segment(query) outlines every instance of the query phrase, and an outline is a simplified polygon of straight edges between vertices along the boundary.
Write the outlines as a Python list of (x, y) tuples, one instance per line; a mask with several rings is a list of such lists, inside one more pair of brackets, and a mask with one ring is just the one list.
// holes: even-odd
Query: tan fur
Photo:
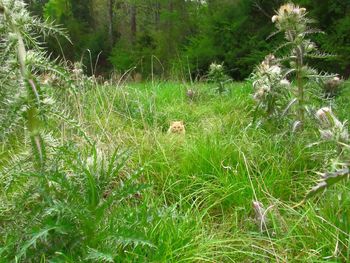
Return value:
[(183, 134), (184, 136), (185, 132), (185, 127), (183, 121), (176, 121), (172, 122), (168, 130), (168, 133), (179, 134)]

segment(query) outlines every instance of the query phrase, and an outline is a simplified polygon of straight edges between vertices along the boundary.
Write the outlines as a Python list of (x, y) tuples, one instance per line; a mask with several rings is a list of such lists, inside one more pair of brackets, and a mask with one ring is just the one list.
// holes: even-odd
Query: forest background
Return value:
[[(271, 20), (275, 10), (286, 1), (275, 0), (83, 0), (26, 0), (32, 12), (41, 17), (55, 21), (67, 29), (73, 44), (63, 39), (45, 39), (49, 44), (49, 48), (55, 57), (60, 56), (71, 61), (83, 61), (85, 65), (96, 64), (94, 67), (86, 66), (86, 73), (108, 76), (113, 72), (123, 73), (129, 70), (145, 79), (152, 75), (162, 78), (198, 79), (205, 76), (211, 63), (223, 63), (228, 74), (235, 80), (242, 80), (248, 77), (255, 65), (261, 61), (267, 54), (276, 50), (282, 42), (283, 36), (268, 38), (275, 28)], [(344, 77), (348, 78), (350, 74), (350, 0), (297, 0), (296, 3), (306, 7), (310, 15), (315, 21), (316, 26), (327, 34), (317, 34), (315, 41), (322, 50), (337, 55), (324, 61), (310, 61), (311, 65), (317, 63), (317, 69), (339, 73)]]

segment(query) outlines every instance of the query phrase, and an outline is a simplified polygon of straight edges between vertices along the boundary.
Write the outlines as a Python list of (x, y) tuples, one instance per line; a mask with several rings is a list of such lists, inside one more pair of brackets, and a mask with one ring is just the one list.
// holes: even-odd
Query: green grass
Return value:
[[(53, 131), (55, 138), (64, 143), (71, 142), (75, 145), (64, 149), (50, 161), (57, 164), (51, 169), (63, 175), (74, 174), (77, 181), (57, 181), (57, 187), (46, 189), (48, 182), (39, 180), (37, 189), (23, 190), (23, 185), (29, 188), (38, 181), (15, 178), (12, 188), (5, 188), (1, 195), (0, 220), (0, 250), (7, 263), (22, 251), (23, 262), (109, 262), (344, 262), (350, 259), (350, 209), (349, 182), (341, 183), (301, 207), (293, 208), (303, 197), (319, 176), (316, 172), (325, 171), (334, 156), (331, 145), (309, 146), (318, 140), (317, 129), (309, 128), (299, 134), (292, 134), (273, 127), (258, 127), (251, 125), (254, 109), (254, 103), (251, 97), (252, 89), (248, 83), (235, 83), (229, 86), (230, 92), (221, 96), (214, 93), (209, 85), (201, 84), (161, 83), (153, 85), (149, 83), (102, 87), (81, 91), (74, 96), (68, 91), (55, 94), (58, 106), (63, 107), (77, 122), (67, 124), (60, 119), (54, 119), (46, 129)], [(100, 151), (106, 154), (106, 164), (110, 159), (114, 149), (130, 150), (129, 158), (124, 160), (124, 167), (110, 178), (105, 176), (107, 168), (99, 168), (101, 160), (96, 157)], [(271, 206), (267, 231), (261, 234), (254, 218), (252, 200), (259, 200), (267, 207)], [(348, 88), (337, 100), (336, 110), (342, 118), (346, 118), (349, 111)], [(168, 135), (167, 130), (171, 121), (183, 120), (186, 128), (186, 136)], [(118, 185), (116, 195), (107, 210), (100, 210), (99, 206), (105, 202), (101, 195), (112, 185)], [(94, 143), (95, 159), (92, 173), (83, 162), (92, 153), (84, 135)], [(192, 102), (186, 96), (186, 89), (191, 86), (198, 94)], [(42, 201), (33, 199), (35, 193), (40, 196), (40, 190), (50, 195), (50, 200)], [(33, 243), (33, 233), (42, 233)], [(57, 180), (57, 176), (51, 175), (48, 181)], [(3, 185), (9, 182), (1, 176)], [(288, 130), (288, 124), (284, 123), (284, 129)], [(80, 166), (75, 160), (83, 160)], [(48, 230), (48, 226), (57, 227)]]

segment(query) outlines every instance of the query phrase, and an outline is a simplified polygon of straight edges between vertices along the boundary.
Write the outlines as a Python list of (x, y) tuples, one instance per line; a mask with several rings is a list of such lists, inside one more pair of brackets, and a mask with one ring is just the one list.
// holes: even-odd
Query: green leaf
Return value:
[(349, 178), (350, 174), (350, 172), (348, 168), (347, 169), (343, 169), (336, 172), (330, 172), (323, 175), (322, 178), (317, 185), (312, 188), (306, 195), (304, 199), (304, 201), (316, 195), (327, 188), (337, 183), (338, 182)]
[(108, 253), (102, 252), (95, 249), (89, 248), (88, 254), (86, 258), (84, 259), (89, 260), (91, 260), (97, 262), (108, 262), (113, 263), (115, 262), (113, 257), (114, 256)]

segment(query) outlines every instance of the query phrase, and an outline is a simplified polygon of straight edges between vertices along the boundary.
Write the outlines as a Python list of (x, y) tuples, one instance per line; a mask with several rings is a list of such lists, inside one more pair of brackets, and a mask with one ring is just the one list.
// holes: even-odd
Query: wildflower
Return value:
[[(298, 20), (303, 17), (306, 12), (306, 8), (301, 8), (298, 6), (291, 3), (287, 3), (289, 4), (282, 5), (277, 12), (277, 15), (272, 16), (272, 21), (273, 23), (277, 23), (277, 27), (281, 29), (281, 27), (290, 27), (286, 25), (289, 24), (292, 20), (296, 24)], [(283, 23), (287, 21), (287, 24)]]
[(213, 71), (217, 71), (215, 70), (219, 71), (223, 69), (223, 66), (220, 64), (212, 63), (210, 66), (210, 70)]

